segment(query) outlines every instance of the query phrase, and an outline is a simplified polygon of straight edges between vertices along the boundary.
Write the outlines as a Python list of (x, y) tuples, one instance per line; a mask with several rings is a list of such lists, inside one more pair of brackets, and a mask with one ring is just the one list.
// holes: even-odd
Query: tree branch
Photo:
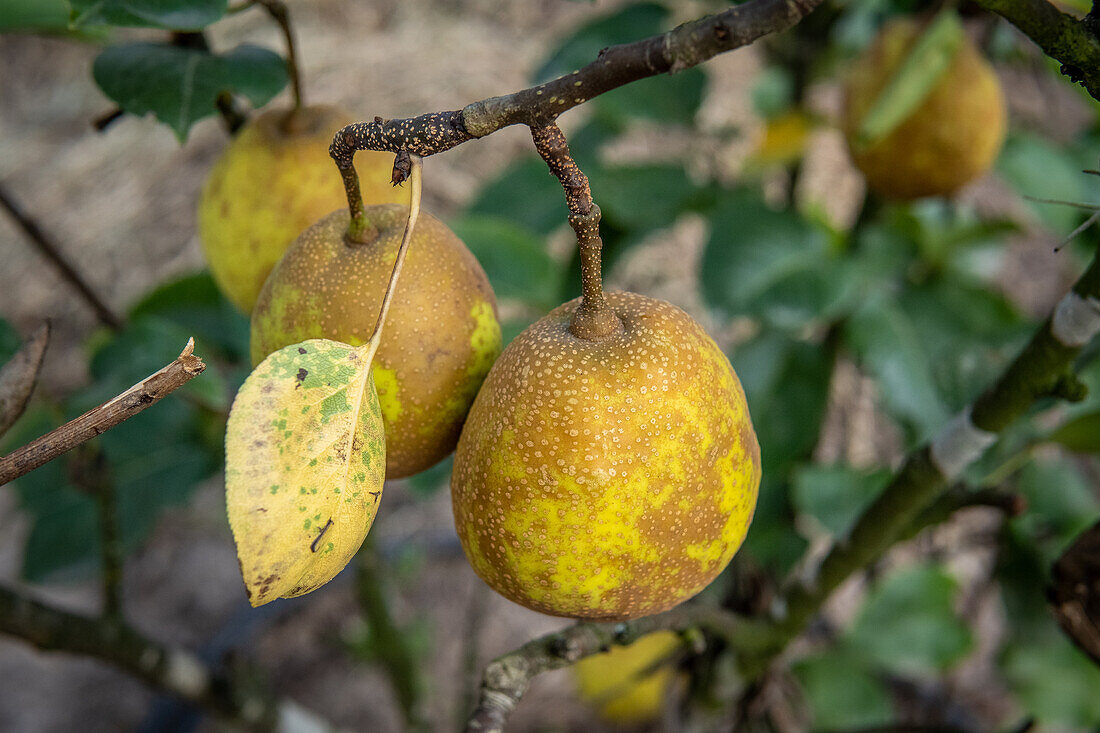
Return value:
[(1047, 55), (1063, 64), (1061, 71), (1071, 80), (1082, 84), (1094, 99), (1100, 100), (1100, 40), (1091, 28), (1096, 24), (1091, 12), (1084, 21), (1062, 12), (1047, 0), (976, 0), (978, 5), (1002, 16), (1035, 42)]
[(59, 246), (37, 223), (31, 216), (25, 213), (8, 191), (0, 185), (0, 207), (4, 208), (42, 255), (46, 257), (65, 280), (69, 282), (91, 308), (102, 323), (117, 331), (122, 325), (122, 319), (112, 311), (70, 263)]
[(422, 156), (441, 153), (469, 140), (484, 137), (506, 126), (524, 124), (534, 128), (543, 127), (568, 110), (599, 95), (634, 81), (664, 73), (672, 73), (692, 67), (721, 53), (747, 45), (765, 35), (787, 30), (821, 4), (824, 0), (754, 0), (719, 13), (685, 24), (665, 33), (632, 43), (610, 47), (601, 51), (597, 59), (580, 70), (546, 83), (503, 96), (494, 97), (469, 104), (461, 110), (432, 113), (406, 119), (354, 123), (337, 132), (329, 150), (341, 171), (350, 169), (355, 150), (402, 151)]
[(0, 459), (0, 485), (5, 484), (46, 463), (137, 414), (188, 382), (206, 369), (203, 361), (193, 354), (194, 340), (190, 338), (183, 351), (174, 361), (123, 393)]
[(1100, 250), (1093, 262), (1001, 377), (966, 410), (928, 442), (913, 451), (876, 501), (860, 516), (846, 539), (837, 542), (822, 562), (813, 580), (801, 584), (793, 583), (778, 611), (783, 614), (770, 631), (760, 635), (757, 649), (743, 657), (744, 670), (750, 677), (760, 675), (769, 663), (801, 631), (835, 589), (853, 573), (875, 561), (916, 522), (924, 508), (931, 504), (964, 469), (980, 456), (1002, 430), (1025, 413), (1037, 399), (1059, 395), (1072, 380), (1071, 368), (1082, 346), (1100, 331)]
[(50, 325), (48, 321), (37, 328), (10, 360), (0, 367), (0, 437), (10, 428), (22, 414), (36, 385), (50, 335)]
[(246, 688), (230, 676), (213, 672), (190, 651), (158, 645), (125, 625), (71, 613), (50, 607), (5, 588), (0, 588), (0, 633), (16, 636), (45, 651), (58, 651), (82, 655), (106, 662), (136, 677), (152, 687), (163, 690), (251, 729), (318, 733), (332, 729), (331, 725), (291, 701), (279, 701), (268, 691)]
[(670, 630), (682, 633), (694, 628), (702, 628), (719, 637), (730, 638), (743, 635), (748, 622), (725, 610), (696, 603), (687, 603), (664, 613), (620, 623), (578, 623), (563, 630), (531, 641), (490, 663), (484, 671), (478, 703), (467, 724), (467, 733), (501, 733), (507, 719), (526, 691), (533, 678), (544, 672), (571, 665), (583, 658), (607, 650), (614, 645), (629, 645), (641, 637), (657, 631)]

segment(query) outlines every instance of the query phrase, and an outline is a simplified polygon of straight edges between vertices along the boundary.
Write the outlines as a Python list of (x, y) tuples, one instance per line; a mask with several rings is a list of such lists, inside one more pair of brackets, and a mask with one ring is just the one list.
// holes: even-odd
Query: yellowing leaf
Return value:
[(374, 351), (316, 338), (272, 352), (252, 373), (238, 392), (228, 421), (226, 441), (226, 479), (227, 509), (250, 602), (255, 607), (281, 597), (293, 597), (313, 591), (340, 573), (360, 547), (375, 517), (385, 475), (385, 448), (382, 416), (370, 366)]
[(814, 126), (813, 120), (803, 112), (792, 111), (771, 120), (766, 125), (764, 133), (749, 162), (749, 167), (790, 163), (802, 157), (805, 151), (806, 145)]

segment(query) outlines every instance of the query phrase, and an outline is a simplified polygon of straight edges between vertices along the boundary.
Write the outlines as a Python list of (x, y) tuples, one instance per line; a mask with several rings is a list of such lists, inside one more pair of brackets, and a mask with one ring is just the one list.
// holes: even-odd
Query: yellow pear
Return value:
[(870, 189), (883, 197), (906, 200), (935, 195), (948, 195), (985, 173), (993, 164), (1003, 144), (1006, 128), (1005, 104), (1000, 83), (992, 68), (967, 37), (956, 52), (947, 70), (913, 113), (882, 139), (867, 148), (860, 147), (857, 137), (862, 120), (906, 57), (922, 28), (916, 21), (904, 19), (887, 24), (864, 56), (855, 62), (847, 82), (843, 118), (843, 127), (854, 162), (865, 176)]
[[(288, 247), (305, 228), (323, 216), (347, 204), (341, 176), (327, 151), (335, 132), (352, 121), (346, 113), (332, 107), (312, 106), (295, 111), (269, 110), (258, 115), (241, 130), (216, 163), (203, 187), (198, 214), (199, 238), (212, 275), (227, 298), (245, 313), (250, 312), (266, 277)], [(409, 191), (389, 184), (394, 154), (366, 151), (355, 158), (361, 175), (363, 199), (369, 204), (394, 203), (409, 205)]]

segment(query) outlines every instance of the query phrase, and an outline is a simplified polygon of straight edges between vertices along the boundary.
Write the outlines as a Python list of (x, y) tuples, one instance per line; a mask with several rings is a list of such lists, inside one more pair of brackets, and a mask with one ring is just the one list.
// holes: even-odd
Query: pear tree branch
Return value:
[(694, 629), (701, 629), (726, 639), (743, 636), (752, 622), (741, 619), (730, 611), (697, 603), (687, 603), (664, 613), (623, 622), (592, 623), (580, 622), (561, 631), (532, 640), (517, 649), (494, 660), (484, 670), (477, 705), (467, 722), (466, 733), (501, 733), (509, 716), (526, 691), (534, 677), (544, 672), (572, 665), (584, 658), (605, 651), (616, 645), (625, 646), (648, 634), (664, 630), (687, 633)]
[(44, 651), (56, 651), (86, 656), (106, 662), (132, 675), (147, 684), (195, 704), (245, 728), (255, 730), (277, 730), (289, 733), (318, 733), (335, 730), (332, 726), (312, 712), (288, 700), (279, 700), (255, 681), (242, 682), (241, 676), (212, 671), (195, 655), (183, 649), (164, 646), (145, 637), (126, 625), (108, 619), (85, 616), (50, 607), (8, 588), (0, 587), (0, 633), (18, 637)]
[(52, 460), (142, 411), (185, 384), (206, 369), (202, 359), (193, 354), (194, 340), (190, 338), (181, 354), (172, 362), (121, 394), (5, 456), (0, 457), (0, 486), (7, 483)]
[(1083, 389), (1073, 373), (1073, 363), (1081, 348), (1100, 331), (1100, 250), (1088, 268), (1004, 373), (972, 404), (928, 442), (911, 452), (884, 491), (859, 517), (847, 537), (835, 543), (810, 580), (789, 583), (789, 589), (777, 608), (777, 617), (771, 629), (758, 637), (757, 646), (741, 659), (747, 675), (758, 677), (791, 640), (798, 636), (836, 588), (852, 574), (872, 563), (905, 534), (956, 478), (994, 442), (997, 435), (1043, 398), (1081, 398)]
[[(523, 124), (537, 129), (553, 122), (563, 113), (599, 95), (629, 83), (655, 75), (680, 71), (697, 65), (721, 53), (748, 45), (763, 36), (788, 29), (814, 10), (824, 0), (754, 0), (685, 24), (667, 32), (640, 41), (604, 48), (593, 62), (570, 74), (537, 86), (469, 104), (460, 110), (436, 112), (405, 119), (385, 120), (377, 116), (373, 122), (353, 123), (336, 133), (329, 151), (342, 172), (351, 169), (356, 150), (373, 150), (397, 153), (403, 150), (425, 157), (445, 151), (470, 140), (484, 137), (506, 126)], [(358, 207), (351, 201), (353, 212)]]
[(976, 0), (978, 5), (1001, 16), (1014, 25), (1034, 42), (1050, 57), (1062, 63), (1062, 73), (1071, 80), (1081, 84), (1095, 100), (1100, 100), (1100, 38), (1097, 34), (1097, 21), (1092, 12), (1082, 20), (1063, 12), (1046, 0)]

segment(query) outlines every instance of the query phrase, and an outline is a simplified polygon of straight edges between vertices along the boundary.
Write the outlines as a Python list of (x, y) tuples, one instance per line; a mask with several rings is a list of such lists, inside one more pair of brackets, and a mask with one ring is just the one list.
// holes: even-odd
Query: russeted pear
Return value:
[[(494, 293), (476, 258), (447, 226), (426, 212), (420, 213), (372, 371), (382, 408), (386, 438), (386, 478), (397, 478), (417, 473), (438, 462), (454, 449), (467, 411), (502, 346)], [(373, 230), (363, 243), (345, 238), (350, 218), (346, 207), (326, 216), (307, 229), (288, 250), (265, 283), (252, 314), (251, 353), (254, 364), (281, 347), (312, 338), (325, 338), (359, 346), (371, 335), (406, 222), (408, 206), (391, 205), (367, 206), (365, 212)]]
[[(294, 110), (271, 110), (263, 112), (243, 128), (214, 165), (203, 188), (198, 211), (198, 227), (202, 247), (214, 279), (228, 299), (246, 314), (251, 311), (266, 277), (288, 247), (307, 226), (347, 202), (342, 182), (328, 151), (334, 132), (352, 121), (346, 113), (328, 106), (312, 106)], [(368, 204), (394, 203), (408, 205), (409, 190), (392, 187), (389, 182), (394, 155), (366, 150), (356, 160), (364, 174), (362, 195)]]
[(602, 295), (616, 322), (604, 335), (586, 338), (573, 321), (584, 299), (573, 300), (557, 308), (511, 342), (492, 368), (467, 417), (456, 454), (451, 484), (456, 529), (473, 569), (495, 590), (521, 605), (550, 615), (603, 620), (620, 620), (657, 613), (696, 595), (727, 565), (745, 537), (754, 510), (761, 473), (759, 450), (741, 385), (725, 355), (689, 315), (668, 303), (629, 292)]
[(995, 73), (968, 38), (964, 39), (947, 69), (916, 110), (884, 138), (866, 148), (861, 147), (857, 138), (863, 118), (897, 70), (920, 33), (921, 27), (915, 20), (903, 19), (886, 24), (863, 57), (856, 61), (847, 80), (843, 119), (843, 127), (854, 162), (863, 173), (871, 190), (887, 198), (906, 200), (926, 196), (950, 194), (987, 171), (993, 164), (1003, 144), (1006, 127), (1005, 103), (1000, 83)]

